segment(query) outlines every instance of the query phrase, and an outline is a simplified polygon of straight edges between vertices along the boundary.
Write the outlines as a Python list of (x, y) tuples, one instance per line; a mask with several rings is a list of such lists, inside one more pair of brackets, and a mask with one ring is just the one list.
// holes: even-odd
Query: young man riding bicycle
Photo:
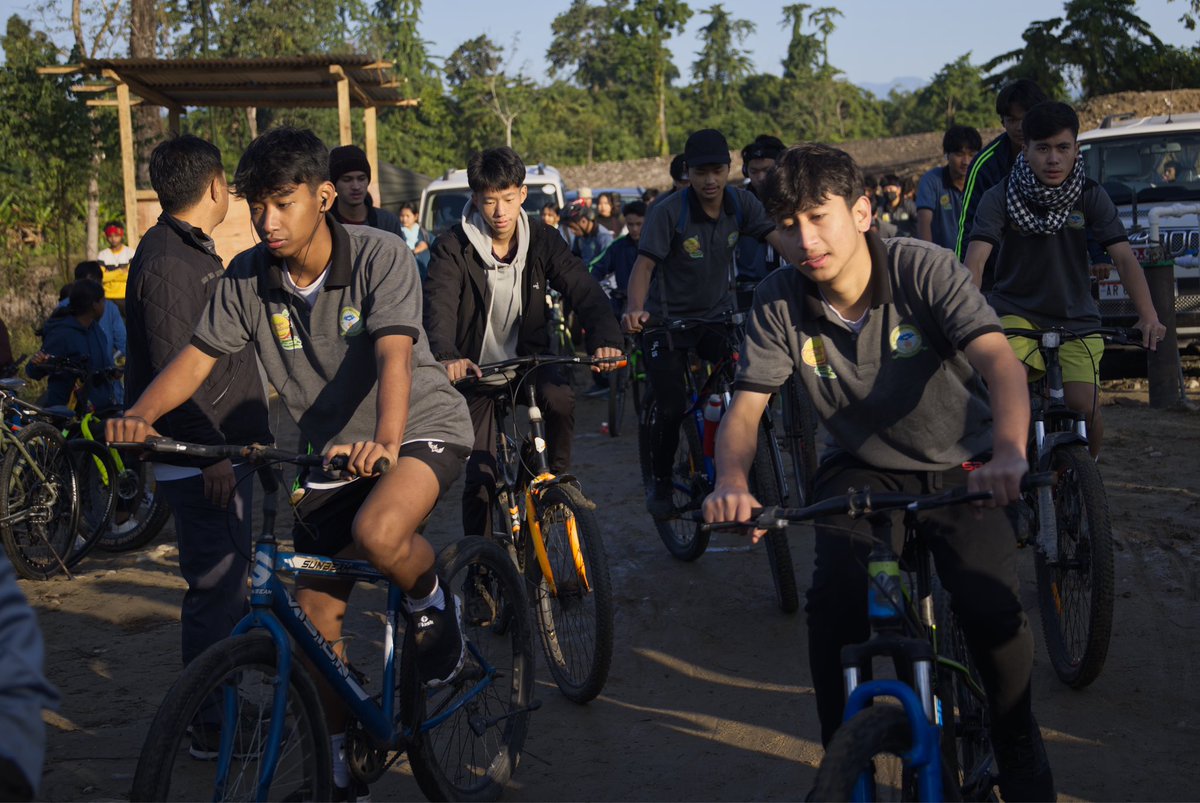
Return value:
[[(774, 271), (758, 288), (747, 328), (732, 403), (720, 426), (716, 454), (717, 484), (703, 506), (707, 521), (747, 521), (759, 503), (749, 492), (748, 473), (755, 451), (758, 423), (773, 393), (797, 374), (834, 444), (824, 455), (815, 479), (815, 501), (843, 495), (851, 488), (922, 494), (959, 484), (994, 493), (992, 505), (974, 512), (956, 507), (929, 513), (922, 526), (932, 528), (934, 560), (983, 677), (991, 711), (991, 734), (1000, 770), (1000, 788), (1005, 800), (1048, 800), (1054, 797), (1052, 776), (1030, 705), (1033, 640), (1017, 594), (1015, 538), (1001, 506), (1017, 498), (1026, 466), (1024, 451), (1029, 412), (1023, 372), (1001, 332), (998, 320), (949, 251), (914, 240), (883, 240), (871, 232), (871, 207), (859, 168), (847, 153), (822, 145), (801, 145), (785, 150), (764, 188), (765, 207), (780, 229), (782, 256), (798, 269)], [(825, 745), (841, 722), (844, 702), (840, 647), (863, 641), (868, 633), (865, 568), (870, 538), (847, 538), (856, 523), (845, 516), (823, 519), (817, 527), (815, 568), (807, 604), (810, 664)]]
[[(469, 447), (469, 418), (463, 402), (432, 355), (421, 328), (420, 282), (413, 257), (400, 238), (365, 227), (345, 228), (330, 214), (336, 190), (328, 179), (328, 150), (311, 131), (278, 127), (254, 140), (239, 162), (234, 184), (249, 204), (252, 223), (262, 243), (236, 257), (219, 283), (189, 346), (165, 367), (123, 418), (108, 422), (109, 441), (143, 442), (157, 419), (192, 397), (219, 358), (252, 343), (268, 377), (309, 443), (328, 458), (346, 454), (352, 479), (310, 474), (297, 510), (296, 551), (366, 559), (405, 592), (416, 642), (418, 668), (427, 686), (448, 684), (463, 665), (466, 650), (461, 631), (461, 599), (438, 586), (433, 547), (416, 531), (460, 471)], [(296, 597), (309, 619), (341, 655), (341, 629), (353, 581), (299, 579)], [(345, 709), (326, 688), (324, 696), (334, 744), (334, 782), (344, 796), (353, 796), (346, 764), (337, 760), (344, 739)], [(379, 459), (389, 460), (391, 469), (381, 477), (374, 473)]]
[[(733, 268), (735, 250), (742, 235), (764, 240), (779, 251), (779, 236), (760, 203), (749, 191), (727, 187), (731, 161), (727, 139), (716, 129), (704, 129), (689, 136), (684, 150), (689, 185), (649, 207), (628, 287), (628, 297), (622, 322), (627, 332), (639, 333), (651, 318), (681, 317), (718, 318), (734, 309)], [(669, 517), (673, 511), (671, 472), (682, 421), (687, 409), (685, 371), (688, 350), (695, 350), (701, 357), (715, 362), (725, 355), (725, 339), (717, 332), (697, 329), (685, 332), (651, 334), (642, 344), (647, 376), (661, 414), (655, 418), (649, 436), (653, 462), (653, 487), (647, 492), (647, 511), (659, 518)]]
[[(1057, 326), (1080, 333), (1101, 325), (1098, 302), (1092, 297), (1088, 237), (1108, 251), (1139, 318), (1135, 325), (1143, 334), (1143, 345), (1155, 349), (1166, 333), (1152, 304), (1145, 276), (1130, 246), (1118, 212), (1104, 189), (1087, 177), (1077, 141), (1080, 121), (1067, 103), (1047, 102), (1032, 107), (1022, 119), (1023, 145), (1009, 177), (983, 195), (971, 232), (965, 261), (978, 287), (990, 255), (996, 250), (994, 285), (988, 296), (1006, 328), (1024, 329)], [(1066, 405), (1087, 417), (1089, 447), (1093, 456), (1099, 455), (1103, 434), (1098, 388), (1098, 369), (1105, 345), (1100, 335), (1064, 341), (1060, 349)], [(1034, 338), (1012, 338), (1012, 347), (1035, 374), (1045, 370)]]

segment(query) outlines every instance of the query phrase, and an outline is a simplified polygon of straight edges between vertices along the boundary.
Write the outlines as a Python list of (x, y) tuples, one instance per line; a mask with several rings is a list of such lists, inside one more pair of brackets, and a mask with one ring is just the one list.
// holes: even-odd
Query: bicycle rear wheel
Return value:
[[(769, 530), (764, 537), (765, 545), (779, 608), (786, 613), (794, 613), (800, 606), (794, 566), (786, 531), (778, 530)], [(781, 477), (777, 474), (775, 458), (772, 454), (773, 434), (764, 423), (759, 424), (758, 441), (750, 475), (752, 493), (763, 506), (783, 505), (780, 483)]]
[(76, 476), (80, 509), (77, 534), (67, 565), (71, 569), (88, 554), (108, 528), (115, 509), (117, 498), (117, 472), (109, 450), (101, 444), (84, 438), (76, 438), (67, 441), (67, 447)]
[[(676, 511), (697, 509), (709, 489), (703, 465), (703, 447), (691, 416), (684, 416), (672, 468), (673, 503)], [(700, 557), (708, 547), (709, 533), (701, 530), (699, 524), (673, 516), (654, 519), (657, 531), (669, 552), (679, 560), (692, 561)], [(639, 454), (644, 486), (647, 491), (652, 490), (654, 481), (649, 433), (658, 415), (657, 403), (652, 397), (646, 396), (642, 424), (639, 429)]]
[[(503, 548), (481, 537), (466, 537), (444, 548), (437, 559), (442, 586), (464, 597), (464, 630), (471, 656), (457, 680), (444, 688), (429, 690), (419, 688), (410, 648), (401, 655), (401, 714), (406, 728), (416, 729), (407, 751), (415, 780), (429, 800), (497, 800), (517, 765), (527, 731), (533, 692), (533, 658), (529, 609), (522, 581)], [(503, 635), (492, 627), (501, 615), (505, 599), (513, 612)]]
[(817, 417), (810, 398), (797, 377), (793, 375), (783, 387), (783, 429), (792, 465), (792, 487), (788, 502), (792, 506), (804, 506), (811, 502), (813, 480), (817, 466), (816, 437)]
[(875, 706), (866, 709), (839, 727), (826, 750), (818, 771), (811, 799), (825, 801), (848, 801), (853, 799), (854, 786), (865, 772), (869, 785), (868, 800), (918, 800), (914, 775), (905, 765), (902, 756), (911, 749), (912, 736), (907, 718), (902, 709), (891, 706)]
[(1082, 688), (1092, 683), (1104, 668), (1111, 634), (1114, 588), (1112, 535), (1106, 496), (1098, 468), (1084, 445), (1070, 444), (1054, 449), (1050, 466), (1058, 477), (1054, 492), (1059, 557), (1052, 564), (1040, 549), (1035, 554), (1039, 604), (1048, 653), (1057, 676), (1069, 687)]
[(122, 455), (124, 470), (118, 472), (116, 510), (110, 525), (101, 536), (97, 545), (103, 551), (118, 552), (129, 551), (143, 547), (155, 539), (170, 516), (170, 510), (164, 498), (158, 494), (152, 464), (139, 461), (131, 455)]
[(46, 579), (62, 571), (74, 545), (79, 511), (76, 475), (65, 441), (57, 429), (47, 423), (35, 422), (25, 426), (15, 436), (23, 450), (13, 443), (7, 444), (0, 467), (0, 539), (18, 574), (27, 579), (38, 580)]
[(541, 497), (537, 506), (541, 533), (555, 586), (553, 592), (535, 555), (531, 537), (525, 562), (529, 576), (533, 605), (543, 649), (551, 675), (565, 697), (576, 703), (585, 703), (596, 697), (604, 687), (610, 668), (613, 646), (613, 599), (608, 561), (596, 518), (583, 494), (573, 486), (559, 485), (549, 488)]
[[(285, 712), (273, 711), (273, 692), (279, 682), (275, 645), (267, 634), (260, 632), (233, 637), (211, 646), (186, 668), (164, 699), (148, 731), (136, 769), (130, 799), (136, 801), (255, 800), (263, 769), (262, 762), (271, 724), (279, 715), (285, 718), (278, 763), (268, 783), (267, 800), (328, 801), (332, 794), (332, 762), (329, 736), (316, 686), (299, 661), (292, 661)], [(227, 723), (234, 723), (234, 733), (229, 736)]]
[(973, 664), (960, 626), (952, 611), (950, 597), (935, 576), (932, 583), (934, 618), (936, 623), (937, 691), (942, 707), (942, 754), (946, 777), (956, 783), (956, 790), (946, 789), (946, 799), (982, 801), (991, 799), (996, 779), (994, 773), (994, 758), (990, 741), (989, 716), (981, 680)]

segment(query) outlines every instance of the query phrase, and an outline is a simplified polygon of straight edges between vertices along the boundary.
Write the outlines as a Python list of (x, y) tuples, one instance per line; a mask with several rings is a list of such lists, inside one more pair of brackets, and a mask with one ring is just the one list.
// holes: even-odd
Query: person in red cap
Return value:
[(103, 228), (104, 235), (110, 247), (99, 252), (97, 260), (103, 266), (104, 272), (102, 283), (106, 298), (115, 302), (123, 317), (125, 311), (125, 296), (130, 263), (135, 251), (124, 243), (125, 230), (122, 224), (116, 221), (108, 221)]
[(364, 151), (353, 144), (331, 149), (329, 160), (330, 179), (334, 183), (337, 193), (332, 210), (333, 217), (343, 225), (365, 225), (404, 237), (402, 224), (398, 217), (389, 211), (375, 207), (368, 191), (371, 175), (371, 167)]

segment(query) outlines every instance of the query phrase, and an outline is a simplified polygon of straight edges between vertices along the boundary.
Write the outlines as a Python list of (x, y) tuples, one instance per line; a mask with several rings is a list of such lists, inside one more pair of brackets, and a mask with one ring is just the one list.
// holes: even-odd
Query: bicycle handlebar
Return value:
[(1063, 340), (1077, 340), (1096, 335), (1101, 336), (1105, 341), (1118, 345), (1127, 345), (1143, 348), (1143, 333), (1136, 328), (1114, 327), (1095, 327), (1091, 329), (1079, 331), (1071, 331), (1061, 327), (1048, 327), (1031, 329), (1015, 328), (1002, 330), (1006, 337), (1018, 337), (1041, 338), (1046, 335), (1057, 335)]
[[(288, 462), (304, 467), (321, 468), (327, 466), (322, 454), (299, 454), (259, 444), (241, 445), (218, 445), (189, 443), (162, 437), (150, 437), (143, 443), (132, 443), (126, 442), (109, 444), (111, 448), (126, 449), (143, 449), (157, 453), (176, 454), (202, 458), (225, 459), (244, 459), (252, 463), (265, 463)], [(328, 461), (328, 468), (334, 471), (345, 471), (349, 464), (349, 456), (339, 455)], [(373, 467), (374, 473), (378, 475), (386, 474), (391, 469), (391, 462), (386, 458), (379, 458)]]
[(642, 329), (642, 334), (658, 331), (680, 331), (701, 326), (722, 325), (720, 326), (741, 325), (745, 320), (745, 314), (741, 312), (730, 311), (717, 318), (691, 317), (686, 317), (665, 319), (652, 317), (645, 322)]
[(45, 360), (39, 363), (30, 363), (51, 373), (64, 373), (73, 375), (80, 379), (94, 381), (104, 379), (118, 379), (122, 374), (122, 370), (114, 366), (96, 371), (89, 370), (87, 359), (78, 359), (67, 357), (50, 356)]
[[(965, 485), (942, 492), (925, 495), (890, 493), (872, 493), (870, 489), (856, 490), (852, 489), (844, 496), (833, 497), (802, 508), (786, 508), (779, 506), (770, 506), (753, 511), (753, 521), (701, 523), (702, 531), (760, 529), (777, 530), (825, 516), (848, 514), (853, 520), (876, 513), (903, 509), (914, 513), (960, 504), (992, 499), (991, 491), (969, 492)], [(1054, 484), (1057, 476), (1054, 472), (1029, 473), (1021, 480), (1021, 491), (1027, 491)], [(699, 511), (693, 511), (683, 518), (702, 522)]]
[(627, 356), (596, 358), (590, 357), (549, 355), (526, 355), (507, 360), (479, 365), (483, 377), (477, 377), (470, 374), (454, 382), (455, 386), (466, 386), (483, 383), (490, 377), (503, 375), (506, 383), (514, 379), (517, 373), (523, 369), (535, 370), (548, 365), (564, 364), (573, 365), (605, 366), (610, 365), (619, 368), (627, 366)]

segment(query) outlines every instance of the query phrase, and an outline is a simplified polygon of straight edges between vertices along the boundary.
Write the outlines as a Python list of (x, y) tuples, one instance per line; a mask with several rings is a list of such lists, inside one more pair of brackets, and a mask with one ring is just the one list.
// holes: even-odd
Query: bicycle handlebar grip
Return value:
[(380, 476), (387, 474), (390, 470), (392, 465), (390, 460), (385, 457), (380, 457), (375, 463), (373, 467), (373, 471), (375, 475)]

